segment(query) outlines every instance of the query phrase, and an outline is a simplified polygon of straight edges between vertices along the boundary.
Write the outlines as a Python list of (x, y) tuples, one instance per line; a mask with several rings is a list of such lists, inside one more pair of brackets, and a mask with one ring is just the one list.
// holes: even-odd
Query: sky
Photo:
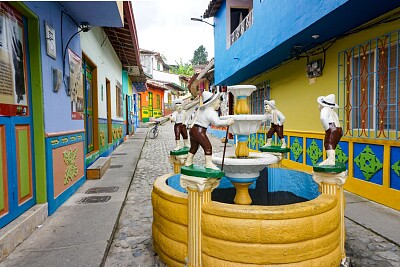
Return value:
[[(214, 57), (214, 42), (213, 27), (205, 23), (189, 20), (193, 17), (199, 18), (203, 15), (209, 4), (210, 0), (132, 0), (132, 4), (138, 38), (139, 48), (159, 52), (166, 57), (168, 64), (173, 64), (180, 63), (181, 58), (183, 63), (188, 63), (193, 57), (194, 51), (202, 44), (208, 53), (208, 60)], [(213, 17), (205, 20), (213, 24)]]

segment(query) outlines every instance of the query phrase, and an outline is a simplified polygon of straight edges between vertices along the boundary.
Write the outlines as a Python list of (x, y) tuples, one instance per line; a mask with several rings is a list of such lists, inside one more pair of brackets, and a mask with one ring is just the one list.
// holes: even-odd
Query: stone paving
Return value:
[[(174, 147), (175, 141), (173, 135), (173, 124), (169, 123), (159, 127), (160, 131), (159, 136), (155, 139), (148, 138), (145, 144), (124, 205), (114, 238), (104, 266), (164, 267), (165, 266), (154, 252), (152, 246), (151, 230), (152, 218), (151, 192), (153, 183), (157, 177), (167, 173), (173, 173), (172, 165), (168, 161), (168, 155), (170, 150)], [(346, 219), (346, 228), (347, 234), (346, 251), (354, 267), (374, 266), (379, 267), (389, 267), (396, 266), (400, 267), (400, 250), (398, 246), (350, 220)], [(201, 148), (195, 156), (195, 162), (198, 164), (203, 164), (203, 154)], [(223, 144), (217, 141), (213, 147), (213, 152), (218, 152), (223, 150)]]
[[(347, 256), (350, 257), (353, 267), (400, 267), (400, 250), (399, 246), (391, 242), (354, 222), (346, 218), (345, 220), (346, 236), (346, 242), (345, 247)], [(400, 235), (400, 228), (399, 233)]]

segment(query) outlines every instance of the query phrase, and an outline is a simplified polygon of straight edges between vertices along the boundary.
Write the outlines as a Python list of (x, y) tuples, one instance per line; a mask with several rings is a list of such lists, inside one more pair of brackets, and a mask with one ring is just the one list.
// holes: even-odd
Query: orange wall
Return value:
[(141, 106), (145, 106), (146, 108), (149, 104), (148, 97), (149, 96), (148, 92), (152, 92), (153, 94), (153, 108), (158, 108), (157, 106), (157, 99), (156, 95), (159, 95), (160, 97), (160, 107), (159, 107), (161, 110), (163, 106), (164, 92), (165, 91), (154, 89), (153, 89), (149, 87), (147, 91), (138, 94), (142, 95), (141, 96)]

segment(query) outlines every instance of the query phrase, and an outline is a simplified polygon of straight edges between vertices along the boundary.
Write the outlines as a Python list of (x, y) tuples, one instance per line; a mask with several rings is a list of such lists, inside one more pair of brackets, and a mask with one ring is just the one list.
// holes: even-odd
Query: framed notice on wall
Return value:
[(77, 120), (84, 120), (84, 104), (83, 83), (82, 64), (82, 60), (79, 56), (69, 49), (68, 48), (69, 60), (69, 67), (70, 73), (69, 84), (69, 88), (71, 100), (72, 119)]
[(56, 48), (55, 35), (55, 31), (51, 26), (46, 23), (45, 24), (46, 43), (46, 49), (47, 55), (48, 55), (54, 59), (56, 59)]
[(0, 2), (0, 115), (7, 116), (27, 116), (29, 112), (28, 105), (28, 101), (26, 73), (26, 50), (24, 38), (24, 30), (22, 21), (22, 17), (3, 2)]

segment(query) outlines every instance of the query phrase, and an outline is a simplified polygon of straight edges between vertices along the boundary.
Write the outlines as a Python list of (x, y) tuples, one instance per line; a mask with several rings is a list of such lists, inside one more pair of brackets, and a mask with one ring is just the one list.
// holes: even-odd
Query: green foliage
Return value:
[(193, 58), (190, 63), (193, 65), (204, 65), (208, 63), (207, 57), (208, 59), (208, 53), (203, 45), (201, 45), (194, 51)]
[(188, 63), (184, 63), (183, 64), (182, 59), (180, 59), (180, 63), (178, 63), (176, 62), (178, 67), (172, 67), (171, 65), (171, 73), (181, 75), (187, 76), (191, 77), (194, 73), (194, 70), (192, 65)]

